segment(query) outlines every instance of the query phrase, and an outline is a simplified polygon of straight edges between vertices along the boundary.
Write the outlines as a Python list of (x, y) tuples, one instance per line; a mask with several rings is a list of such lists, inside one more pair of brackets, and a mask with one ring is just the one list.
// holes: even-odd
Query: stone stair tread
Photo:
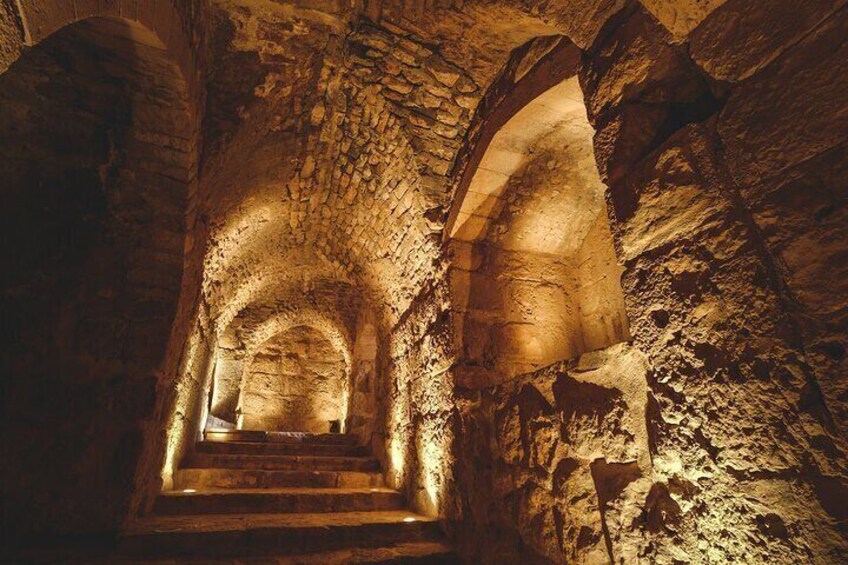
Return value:
[(254, 454), (246, 453), (233, 454), (225, 453), (207, 453), (195, 452), (191, 457), (201, 456), (210, 458), (217, 457), (226, 458), (245, 459), (272, 460), (276, 459), (285, 460), (300, 460), (305, 462), (309, 462), (315, 460), (322, 461), (338, 459), (363, 460), (377, 460), (370, 455), (354, 456), (324, 455), (311, 455), (268, 454), (262, 453)]
[(187, 490), (191, 492), (175, 491), (160, 494), (154, 503), (153, 512), (158, 515), (197, 514), (223, 514), (244, 512), (257, 513), (274, 513), (370, 511), (400, 509), (404, 507), (404, 498), (400, 492), (385, 488), (290, 487), (262, 489), (252, 488)]
[(231, 467), (214, 467), (180, 468), (175, 475), (176, 491), (188, 488), (205, 490), (209, 488), (252, 488), (256, 489), (277, 488), (317, 487), (328, 488), (350, 488), (354, 487), (371, 488), (383, 486), (383, 475), (377, 470), (366, 471), (342, 470), (240, 469)]
[(252, 442), (291, 444), (355, 445), (359, 443), (359, 439), (356, 435), (337, 433), (311, 433), (289, 432), (270, 432), (239, 430), (206, 430), (204, 434), (204, 441), (221, 443)]
[[(214, 565), (362, 565), (384, 563), (388, 564), (415, 563), (430, 563), (443, 565), (460, 562), (451, 547), (441, 542), (433, 541), (419, 541), (367, 548), (349, 548), (330, 551), (281, 556), (246, 557), (214, 560)], [(124, 565), (211, 565), (208, 558), (201, 559), (173, 559), (150, 561), (118, 561)]]
[(406, 523), (409, 518), (424, 524), (435, 523), (436, 519), (403, 510), (382, 511), (319, 513), (252, 514), (248, 513), (237, 514), (149, 516), (140, 519), (128, 525), (122, 537), (138, 535), (165, 533), (202, 533), (244, 531), (259, 529), (295, 529), (321, 527), (339, 527), (364, 526), (376, 524), (385, 524)]
[(353, 467), (358, 469), (365, 468), (377, 468), (380, 464), (375, 458), (367, 455), (360, 456), (318, 455), (299, 455), (236, 453), (210, 453), (194, 452), (181, 466), (186, 469), (209, 467), (218, 467), (235, 465), (243, 468), (260, 469), (272, 469), (276, 467), (296, 468), (306, 470), (314, 466), (316, 470), (337, 469), (343, 470)]
[(378, 492), (385, 492), (396, 493), (400, 491), (386, 487), (363, 487), (359, 488), (355, 487), (334, 488), (328, 487), (272, 487), (270, 488), (212, 488), (196, 489), (195, 492), (184, 492), (180, 490), (167, 490), (160, 493), (160, 496), (201, 496), (209, 494), (326, 494), (368, 494)]
[(276, 565), (333, 565), (366, 564), (404, 562), (411, 559), (422, 560), (426, 558), (439, 558), (438, 563), (458, 562), (451, 548), (443, 543), (437, 542), (422, 541), (399, 544), (387, 547), (369, 548), (358, 548), (328, 552), (316, 553), (309, 555), (281, 557), (277, 560)]
[(299, 443), (248, 441), (205, 441), (198, 442), (196, 452), (201, 453), (230, 454), (284, 455), (288, 454), (295, 455), (319, 456), (323, 455), (338, 456), (369, 456), (369, 450), (367, 446), (357, 444), (337, 443)]
[(271, 487), (267, 488), (215, 488), (191, 489), (195, 492), (186, 492), (178, 490), (161, 492), (159, 496), (170, 497), (195, 497), (211, 495), (248, 495), (252, 494), (261, 495), (318, 495), (329, 495), (342, 496), (348, 494), (400, 493), (399, 491), (385, 487), (370, 487), (366, 488), (336, 487)]

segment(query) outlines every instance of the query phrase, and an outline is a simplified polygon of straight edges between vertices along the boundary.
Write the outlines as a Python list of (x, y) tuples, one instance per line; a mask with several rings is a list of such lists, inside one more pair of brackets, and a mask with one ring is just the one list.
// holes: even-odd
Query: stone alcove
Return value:
[(516, 74), (513, 80), (533, 83), (516, 89), (493, 110), (481, 129), (483, 133), (460, 182), (460, 191), (452, 209), (448, 229), (453, 259), (451, 289), (463, 338), (459, 379), (469, 387), (486, 386), (629, 339), (629, 331), (620, 279), (622, 271), (615, 254), (604, 195), (605, 187), (599, 176), (592, 145), (594, 131), (589, 122), (577, 78), (556, 68), (560, 82), (548, 76), (542, 81)]

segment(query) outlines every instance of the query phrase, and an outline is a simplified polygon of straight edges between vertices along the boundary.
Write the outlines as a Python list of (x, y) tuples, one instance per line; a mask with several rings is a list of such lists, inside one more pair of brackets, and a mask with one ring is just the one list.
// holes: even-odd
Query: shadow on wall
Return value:
[(2, 460), (16, 463), (2, 466), (4, 516), (15, 516), (14, 526), (24, 532), (35, 529), (57, 532), (114, 530), (128, 509), (147, 427), (154, 417), (158, 383), (180, 291), (184, 250), (186, 201), (193, 163), (188, 95), (180, 71), (156, 36), (139, 25), (104, 19), (90, 19), (64, 28), (26, 52), (0, 78), (0, 175), (3, 179), (0, 225), (2, 245), (2, 288), (4, 386)]

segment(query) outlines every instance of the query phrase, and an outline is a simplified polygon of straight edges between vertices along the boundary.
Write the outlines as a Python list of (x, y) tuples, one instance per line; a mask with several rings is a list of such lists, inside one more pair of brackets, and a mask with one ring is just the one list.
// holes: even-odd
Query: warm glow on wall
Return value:
[(387, 453), (388, 457), (387, 480), (388, 484), (396, 489), (405, 483), (409, 472), (407, 455), (409, 448), (408, 430), (410, 423), (410, 409), (407, 383), (398, 379), (397, 384), (398, 388), (397, 395), (393, 398), (388, 407), (387, 436)]
[[(169, 490), (173, 487), (173, 475), (179, 462), (178, 460), (187, 443), (193, 441), (194, 437), (186, 437), (190, 414), (195, 410), (200, 416), (204, 411), (197, 404), (206, 375), (199, 374), (202, 370), (205, 360), (201, 353), (202, 333), (197, 323), (187, 341), (184, 360), (181, 370), (180, 386), (177, 387), (173, 409), (168, 423), (164, 463), (161, 472), (161, 477), (164, 489)], [(194, 423), (199, 430), (199, 422)]]
[(429, 418), (422, 421), (418, 430), (416, 446), (418, 452), (419, 464), (418, 473), (422, 490), (418, 491), (416, 503), (422, 513), (434, 516), (441, 515), (445, 496), (445, 488), (448, 475), (452, 466), (452, 456), (450, 450), (452, 442), (452, 431), (448, 423), (441, 418)]

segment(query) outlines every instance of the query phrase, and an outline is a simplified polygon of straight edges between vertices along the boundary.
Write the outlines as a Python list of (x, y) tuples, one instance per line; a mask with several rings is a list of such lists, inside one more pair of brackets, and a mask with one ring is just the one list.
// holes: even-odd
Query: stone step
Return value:
[(378, 472), (340, 471), (322, 471), (252, 470), (225, 468), (195, 468), (191, 469), (179, 469), (174, 476), (174, 490), (190, 489), (203, 490), (209, 489), (282, 488), (300, 487), (309, 488), (368, 488), (380, 487), (384, 485), (382, 474)]
[[(448, 545), (437, 541), (422, 541), (367, 548), (353, 548), (305, 554), (280, 556), (276, 555), (261, 558), (261, 565), (375, 565), (379, 564), (390, 565), (458, 565), (462, 562)], [(188, 559), (145, 561), (117, 559), (111, 562), (125, 565), (209, 565), (209, 558)], [(215, 565), (248, 565), (242, 556), (228, 559), (215, 559)]]
[(229, 442), (235, 441), (279, 443), (294, 444), (349, 445), (358, 445), (360, 441), (358, 436), (350, 434), (330, 433), (271, 432), (248, 430), (204, 430), (204, 439), (208, 441)]
[(292, 489), (273, 489), (209, 490), (186, 493), (181, 491), (166, 492), (157, 497), (154, 507), (154, 513), (161, 515), (196, 514), (273, 513), (361, 512), (366, 511), (399, 510), (404, 508), (404, 497), (397, 491), (384, 488), (347, 489), (333, 488), (294, 488)]
[(185, 557), (200, 558), (244, 557), (284, 555), (355, 548), (369, 548), (401, 543), (428, 541), (439, 541), (441, 533), (435, 520), (404, 511), (276, 514), (228, 514), (206, 515), (153, 516), (141, 519), (130, 525), (119, 541), (119, 554), (138, 558)]
[(193, 453), (187, 457), (182, 466), (186, 468), (219, 468), (281, 470), (305, 470), (364, 471), (375, 471), (379, 469), (379, 462), (373, 457), (305, 456), (250, 454)]
[(325, 443), (297, 443), (275, 442), (244, 442), (202, 441), (196, 444), (196, 452), (203, 453), (232, 454), (302, 455), (323, 456), (367, 456), (371, 453), (367, 446), (356, 445)]

